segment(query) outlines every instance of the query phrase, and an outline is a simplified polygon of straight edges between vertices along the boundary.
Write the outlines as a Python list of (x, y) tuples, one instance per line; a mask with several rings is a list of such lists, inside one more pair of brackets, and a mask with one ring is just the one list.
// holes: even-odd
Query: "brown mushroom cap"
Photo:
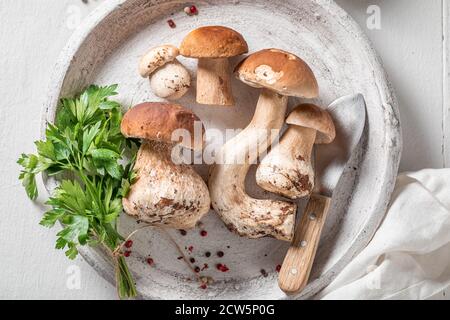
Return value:
[(336, 134), (335, 127), (333, 120), (329, 113), (321, 108), (313, 104), (301, 104), (294, 109), (290, 114), (286, 120), (286, 124), (300, 126), (310, 128), (317, 130), (317, 134), (315, 144), (328, 144), (332, 142), (335, 138)]
[(241, 34), (229, 28), (221, 26), (207, 26), (205, 27), (201, 27), (190, 32), (184, 39), (180, 47), (180, 54), (186, 57), (197, 58), (227, 58), (243, 54), (248, 52), (248, 45)]
[(265, 87), (286, 96), (292, 96), (308, 98), (314, 98), (318, 96), (318, 86), (317, 81), (311, 69), (302, 59), (291, 53), (278, 49), (265, 49), (252, 54), (245, 59), (236, 67), (234, 72), (240, 80), (249, 85), (258, 88)]
[[(124, 136), (130, 138), (137, 138), (147, 140), (161, 141), (167, 143), (180, 143), (187, 148), (197, 150), (201, 150), (203, 145), (203, 135), (205, 130), (203, 124), (201, 125), (202, 131), (202, 139), (195, 139), (195, 127), (194, 125), (197, 121), (201, 123), (199, 118), (190, 110), (185, 108), (180, 105), (176, 104), (156, 102), (143, 103), (136, 106), (129, 110), (124, 116), (121, 125), (121, 131)], [(177, 137), (178, 141), (172, 140), (172, 133), (178, 129), (184, 129), (188, 131), (190, 135), (190, 140), (186, 141), (181, 137)]]

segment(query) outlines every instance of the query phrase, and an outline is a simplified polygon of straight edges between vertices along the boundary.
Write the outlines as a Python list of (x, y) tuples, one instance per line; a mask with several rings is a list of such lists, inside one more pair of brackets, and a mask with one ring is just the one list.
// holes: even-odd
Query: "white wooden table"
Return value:
[[(89, 299), (116, 299), (115, 289), (98, 275), (80, 258), (73, 262), (67, 260), (63, 252), (52, 249), (55, 241), (55, 231), (48, 231), (38, 225), (43, 208), (29, 201), (17, 179), (19, 168), (15, 162), (21, 152), (34, 152), (33, 141), (39, 138), (40, 113), (55, 59), (75, 28), (85, 16), (104, 0), (89, 0), (87, 5), (80, 0), (0, 0), (0, 7), (0, 112), (0, 148), (2, 164), (0, 173), (3, 178), (0, 188), (0, 271), (0, 298)], [(447, 22), (450, 5), (450, 0), (337, 0), (360, 24), (370, 37), (384, 62), (386, 70), (395, 88), (399, 100), (404, 138), (404, 150), (401, 165), (402, 172), (424, 168), (442, 168), (450, 165), (450, 129), (449, 44), (446, 38), (450, 33), (450, 26)], [(375, 11), (367, 10), (370, 5), (379, 5), (381, 16), (381, 29), (368, 30), (367, 21)]]

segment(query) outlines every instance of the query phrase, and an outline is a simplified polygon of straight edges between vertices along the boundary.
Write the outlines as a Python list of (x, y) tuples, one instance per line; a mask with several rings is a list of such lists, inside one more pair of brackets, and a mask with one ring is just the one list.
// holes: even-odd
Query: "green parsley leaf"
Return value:
[(108, 110), (120, 108), (120, 104), (114, 101), (105, 101), (100, 103), (99, 108), (103, 110)]
[(57, 235), (67, 243), (75, 245), (80, 242), (84, 242), (88, 235), (89, 223), (88, 218), (82, 216), (78, 216), (72, 215), (67, 220), (65, 224), (65, 228), (58, 233)]
[(120, 154), (119, 154), (114, 151), (107, 149), (97, 149), (92, 152), (92, 156), (95, 167), (100, 170), (105, 169), (110, 176), (118, 180), (121, 180), (123, 174), (123, 170), (122, 166), (118, 164), (117, 160), (120, 158)]
[(78, 254), (78, 251), (75, 244), (69, 244), (69, 248), (65, 253), (68, 258), (72, 260), (75, 259)]

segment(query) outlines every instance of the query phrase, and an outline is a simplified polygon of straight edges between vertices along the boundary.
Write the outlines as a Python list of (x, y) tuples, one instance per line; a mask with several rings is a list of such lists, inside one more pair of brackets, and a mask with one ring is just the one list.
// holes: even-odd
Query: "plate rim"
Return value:
[[(357, 40), (373, 68), (373, 72), (378, 76), (374, 77), (379, 80), (376, 84), (385, 112), (395, 119), (397, 125), (389, 124), (386, 128), (385, 139), (392, 138), (396, 140), (396, 144), (390, 147), (390, 152), (386, 152), (386, 159), (381, 159), (385, 164), (383, 181), (384, 199), (380, 196), (377, 204), (365, 225), (354, 238), (348, 250), (320, 277), (311, 281), (302, 293), (292, 296), (285, 296), (280, 299), (282, 300), (311, 298), (332, 282), (348, 263), (367, 246), (384, 217), (394, 188), (401, 157), (403, 141), (399, 113), (398, 102), (393, 88), (384, 69), (380, 58), (367, 36), (353, 18), (333, 0), (309, 0), (324, 8), (334, 18), (342, 21), (343, 28)], [(50, 120), (54, 119), (59, 101), (59, 95), (63, 86), (67, 71), (73, 58), (92, 31), (104, 19), (127, 2), (132, 0), (110, 0), (101, 4), (91, 12), (74, 32), (61, 52), (57, 60), (51, 78), (46, 101), (42, 107), (40, 136), (45, 139), (45, 131)], [(84, 260), (103, 278), (114, 285), (114, 279), (110, 276), (113, 265), (105, 259), (94, 248), (80, 247), (79, 251)], [(48, 176), (44, 175), (42, 177), (45, 188), (49, 194), (54, 186), (49, 181)], [(147, 296), (144, 298), (155, 299), (161, 299), (156, 296)], [(97, 263), (99, 259), (105, 263)], [(370, 225), (370, 231), (365, 228)]]

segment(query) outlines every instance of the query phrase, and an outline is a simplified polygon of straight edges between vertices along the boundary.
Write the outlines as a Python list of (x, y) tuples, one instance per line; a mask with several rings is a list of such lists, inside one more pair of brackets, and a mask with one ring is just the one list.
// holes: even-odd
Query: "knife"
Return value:
[(279, 275), (279, 287), (287, 294), (295, 294), (301, 291), (307, 284), (308, 280), (320, 239), (321, 234), (330, 206), (333, 193), (354, 150), (361, 138), (365, 123), (366, 113), (366, 107), (364, 99), (361, 94), (342, 97), (336, 100), (326, 109), (331, 115), (335, 123), (336, 131), (336, 139), (330, 145), (316, 146), (315, 153), (315, 187), (300, 221), (296, 227), (293, 240), (282, 265)]

